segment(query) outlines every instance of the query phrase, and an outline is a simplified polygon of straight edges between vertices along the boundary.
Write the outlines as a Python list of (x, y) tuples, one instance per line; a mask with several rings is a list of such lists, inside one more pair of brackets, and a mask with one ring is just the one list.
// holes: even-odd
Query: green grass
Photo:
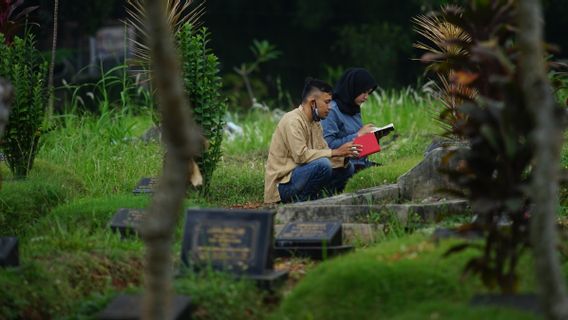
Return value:
[(193, 313), (193, 319), (214, 319), (218, 320), (247, 319), (265, 319), (270, 307), (262, 302), (267, 293), (258, 290), (251, 281), (241, 280), (236, 280), (229, 275), (209, 270), (205, 270), (198, 273), (190, 273), (176, 280), (174, 285), (177, 293), (186, 295), (192, 297), (192, 301), (198, 306), (197, 310)]
[(58, 128), (48, 134), (45, 138), (38, 158), (65, 168), (72, 172), (84, 182), (88, 194), (98, 196), (119, 193), (130, 192), (141, 177), (148, 176), (156, 176), (161, 168), (163, 152), (161, 147), (155, 143), (146, 144), (136, 139), (151, 125), (151, 117), (149, 113), (139, 116), (134, 116), (126, 112), (114, 112), (108, 111), (97, 117), (87, 115), (80, 117), (72, 115), (67, 115), (61, 120)]
[[(137, 139), (144, 131), (152, 126), (151, 114), (147, 111), (134, 115), (127, 109), (112, 111), (106, 109), (99, 116), (87, 115), (65, 115), (56, 122), (58, 126), (46, 136), (38, 159), (66, 168), (83, 182), (88, 194), (92, 196), (102, 196), (130, 192), (141, 177), (159, 175), (162, 164), (163, 149), (156, 143), (143, 143)], [(351, 181), (348, 190), (353, 190), (373, 186), (379, 183), (394, 182), (398, 176), (420, 161), (422, 154), (437, 131), (430, 114), (432, 101), (417, 95), (414, 91), (408, 90), (404, 92), (393, 92), (377, 94), (363, 106), (364, 121), (378, 124), (395, 123), (396, 132), (383, 140), (383, 151), (370, 159), (385, 165), (365, 171)], [(231, 140), (225, 139), (223, 146), (224, 156), (214, 175), (211, 192), (205, 199), (212, 205), (219, 206), (263, 202), (264, 166), (271, 137), (278, 120), (270, 113), (252, 111), (244, 115), (232, 114), (231, 119), (243, 127), (244, 135)]]
[(517, 310), (501, 308), (479, 307), (474, 308), (468, 307), (463, 303), (456, 304), (443, 301), (436, 301), (432, 302), (424, 302), (405, 310), (398, 315), (394, 316), (389, 319), (398, 320), (441, 319), (479, 320), (480, 319), (505, 320), (509, 319), (520, 320), (529, 320), (540, 319), (537, 316)]
[(276, 127), (278, 120), (269, 113), (255, 110), (253, 110), (243, 115), (235, 114), (231, 114), (229, 119), (243, 128), (243, 136), (236, 136), (233, 140), (225, 139), (223, 145), (223, 151), (225, 155), (246, 156), (251, 154), (256, 154), (261, 151), (268, 151), (272, 135)]
[(423, 159), (422, 155), (416, 155), (412, 156), (408, 156), (391, 162), (387, 162), (381, 159), (381, 166), (368, 168), (359, 172), (348, 181), (345, 191), (348, 192), (353, 192), (361, 189), (374, 187), (378, 185), (395, 183), (400, 176), (419, 163)]
[(411, 89), (399, 91), (375, 93), (372, 98), (362, 106), (362, 115), (364, 124), (370, 122), (380, 126), (393, 123), (396, 130), (381, 140), (382, 151), (370, 156), (370, 160), (380, 163), (382, 166), (370, 168), (362, 171), (349, 180), (345, 191), (350, 192), (382, 184), (395, 183), (398, 177), (420, 162), (427, 147), (435, 136), (441, 134), (441, 129), (437, 127), (433, 119), (433, 110), (435, 102), (430, 99), (421, 96)]

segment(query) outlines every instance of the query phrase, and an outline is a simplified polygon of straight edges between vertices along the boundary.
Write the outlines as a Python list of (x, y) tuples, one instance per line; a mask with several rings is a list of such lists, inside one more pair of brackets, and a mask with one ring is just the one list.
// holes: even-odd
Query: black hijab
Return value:
[(334, 90), (333, 97), (337, 104), (339, 109), (342, 113), (347, 114), (352, 116), (360, 112), (360, 106), (354, 103), (355, 98), (362, 93), (370, 89), (375, 90), (377, 87), (377, 83), (371, 74), (366, 70), (362, 68), (350, 68), (346, 70), (337, 83)]

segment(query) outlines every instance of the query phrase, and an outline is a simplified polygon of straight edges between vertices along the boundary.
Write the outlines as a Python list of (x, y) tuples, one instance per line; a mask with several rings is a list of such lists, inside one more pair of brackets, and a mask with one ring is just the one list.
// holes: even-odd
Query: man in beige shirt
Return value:
[(329, 148), (323, 137), (323, 132), (319, 121), (329, 114), (332, 97), (332, 86), (320, 80), (307, 78), (302, 95), (302, 104), (297, 108), (285, 114), (279, 123), (272, 137), (266, 166), (264, 198), (265, 203), (288, 202), (303, 201), (320, 198), (325, 195), (343, 191), (347, 181), (354, 173), (353, 165), (349, 161), (345, 161), (345, 157), (356, 157), (361, 150), (361, 145), (348, 142), (333, 150)]

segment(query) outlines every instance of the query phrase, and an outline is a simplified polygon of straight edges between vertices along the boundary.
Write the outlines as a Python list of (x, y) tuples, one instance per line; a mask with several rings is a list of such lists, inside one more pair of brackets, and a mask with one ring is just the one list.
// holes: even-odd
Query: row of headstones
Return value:
[[(273, 213), (262, 211), (214, 209), (187, 209), (184, 227), (181, 254), (181, 260), (185, 267), (196, 270), (208, 266), (216, 270), (226, 271), (236, 276), (254, 280), (261, 288), (272, 290), (276, 284), (287, 278), (288, 272), (273, 270), (275, 257), (295, 255), (319, 259), (352, 250), (352, 246), (342, 246), (341, 222), (307, 223), (295, 223), (286, 225), (273, 240)], [(136, 209), (120, 208), (109, 223), (111, 230), (120, 233), (122, 240), (138, 235), (138, 230), (146, 215), (144, 209)], [(141, 302), (139, 296), (119, 295), (99, 314), (98, 319), (138, 319)], [(171, 311), (174, 319), (182, 319), (189, 318), (192, 310), (191, 299), (185, 296), (176, 296), (173, 302)], [(134, 190), (133, 194), (152, 194), (156, 182), (155, 178), (142, 178)]]
[[(285, 226), (273, 242), (273, 213), (264, 211), (214, 209), (187, 209), (182, 241), (181, 260), (186, 268), (197, 270), (207, 267), (228, 272), (236, 276), (255, 281), (260, 288), (270, 290), (287, 278), (288, 270), (273, 270), (275, 257), (293, 255), (308, 256), (317, 259), (349, 251), (353, 247), (342, 245), (342, 236), (341, 223), (335, 222), (305, 223), (292, 223)], [(146, 215), (146, 211), (142, 209), (131, 209), (121, 208), (114, 216), (109, 224), (112, 230), (119, 233), (122, 239), (127, 239), (138, 234), (138, 230)], [(139, 319), (141, 300), (141, 296), (119, 295), (99, 315), (99, 319)], [(173, 319), (182, 319), (189, 318), (192, 310), (191, 299), (185, 296), (176, 296), (173, 302), (171, 311), (174, 315)]]
[[(292, 255), (309, 257), (313, 259), (321, 259), (327, 256), (331, 257), (351, 250), (352, 246), (342, 245), (341, 222), (290, 223), (283, 228), (276, 237), (273, 247), (268, 245), (273, 243), (272, 236), (273, 229), (272, 214), (268, 212), (227, 210), (215, 209), (217, 210), (188, 210), (183, 245), (182, 260), (186, 265), (205, 260), (210, 261), (214, 268), (222, 269), (241, 274), (264, 274), (265, 269), (270, 266), (272, 258)], [(136, 234), (144, 215), (144, 209), (123, 209), (118, 210), (109, 224), (111, 229), (119, 232), (123, 238), (127, 238), (130, 234)], [(0, 242), (0, 267), (14, 267), (19, 265), (18, 239), (14, 237), (1, 237)], [(154, 179), (144, 178), (141, 182), (147, 184), (150, 188), (138, 186), (134, 193), (148, 193), (154, 183)], [(231, 251), (226, 248), (237, 248)], [(147, 192), (139, 192), (142, 188)]]
[[(340, 222), (295, 222), (286, 224), (274, 238), (273, 235), (273, 213), (266, 211), (227, 209), (187, 209), (183, 234), (181, 259), (185, 266), (195, 269), (210, 265), (213, 269), (227, 271), (240, 276), (244, 276), (254, 279), (272, 279), (272, 275), (277, 276), (282, 274), (271, 270), (274, 258), (292, 256), (309, 257), (317, 260), (351, 251), (353, 246), (342, 244), (342, 226)], [(110, 229), (119, 233), (123, 240), (138, 235), (138, 231), (146, 215), (146, 210), (122, 208), (116, 212), (109, 223)]]
[[(305, 256), (315, 259), (320, 259), (349, 251), (354, 247), (342, 245), (342, 231), (340, 222), (315, 222), (311, 223), (288, 223), (278, 234), (270, 251), (272, 256), (279, 257), (294, 255), (299, 256)], [(213, 209), (215, 210), (188, 210), (183, 245), (184, 250), (190, 250), (195, 248), (195, 238), (190, 238), (189, 234), (197, 234), (190, 228), (197, 228), (191, 224), (203, 225), (201, 220), (208, 221), (208, 223), (223, 226), (227, 225), (234, 226), (261, 222), (252, 222), (258, 219), (270, 219), (266, 222), (270, 229), (257, 240), (263, 243), (272, 243), (272, 235), (273, 229), (272, 214), (258, 211), (230, 210)], [(118, 230), (124, 238), (127, 233), (135, 233), (143, 214), (140, 209), (120, 209), (111, 222), (111, 228)], [(133, 191), (134, 194), (152, 194), (158, 180), (146, 177), (141, 179)], [(211, 254), (210, 259), (215, 262), (217, 254)], [(183, 259), (185, 254), (181, 253), (184, 263), (189, 263), (189, 259)], [(258, 218), (263, 215), (270, 216), (269, 218)], [(213, 267), (219, 266), (214, 263)], [(253, 270), (252, 266), (247, 266)], [(203, 256), (200, 252), (198, 255)]]

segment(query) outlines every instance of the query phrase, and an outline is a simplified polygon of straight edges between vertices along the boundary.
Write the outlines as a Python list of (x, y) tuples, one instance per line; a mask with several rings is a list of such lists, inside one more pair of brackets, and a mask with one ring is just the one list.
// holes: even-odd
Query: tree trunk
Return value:
[(552, 89), (547, 78), (544, 56), (543, 39), (543, 19), (541, 6), (539, 0), (519, 0), (518, 5), (518, 18), (519, 28), (518, 37), (520, 52), (520, 75), (525, 103), (533, 113), (536, 121), (536, 127), (534, 132), (535, 160), (531, 192), (534, 208), (531, 214), (531, 237), (535, 262), (536, 273), (543, 309), (548, 319), (568, 319), (568, 299), (566, 293), (565, 280), (562, 274), (557, 249), (558, 242), (556, 226), (556, 211), (558, 207), (558, 181), (562, 140), (562, 132), (560, 122), (555, 113), (555, 102)]
[(54, 0), (53, 25), (52, 47), (51, 50), (51, 59), (49, 68), (48, 83), (49, 100), (48, 101), (47, 117), (50, 118), (53, 113), (54, 109), (54, 72), (55, 58), (57, 38), (58, 26), (58, 14), (59, 0)]
[(145, 270), (145, 287), (143, 319), (170, 319), (169, 315), (172, 298), (172, 267), (171, 250), (174, 230), (181, 210), (186, 188), (186, 182), (191, 170), (188, 162), (200, 153), (202, 138), (197, 126), (192, 119), (181, 76), (180, 62), (166, 18), (162, 1), (156, 0), (146, 0), (146, 13), (151, 55), (151, 66), (154, 84), (157, 91), (159, 108), (161, 112), (163, 140), (166, 145), (166, 153), (164, 169), (151, 202), (147, 218), (141, 230), (141, 235), (146, 245)]

